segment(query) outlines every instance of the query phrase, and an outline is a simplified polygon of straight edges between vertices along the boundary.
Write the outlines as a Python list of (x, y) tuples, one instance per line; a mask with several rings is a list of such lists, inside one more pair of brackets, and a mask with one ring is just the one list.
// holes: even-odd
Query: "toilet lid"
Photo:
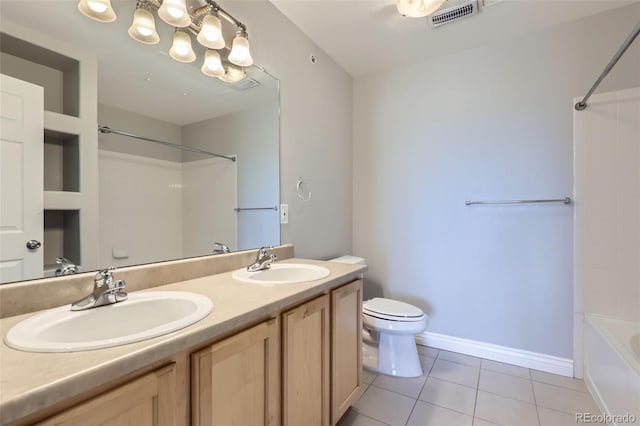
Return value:
[(424, 315), (420, 309), (410, 304), (390, 299), (382, 298), (374, 298), (363, 302), (363, 312), (375, 315), (382, 315), (390, 317), (405, 318), (418, 318)]

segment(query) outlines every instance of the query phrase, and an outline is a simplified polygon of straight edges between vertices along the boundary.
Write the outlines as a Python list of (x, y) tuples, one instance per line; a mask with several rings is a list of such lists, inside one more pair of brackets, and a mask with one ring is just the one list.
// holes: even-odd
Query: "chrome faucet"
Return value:
[(247, 271), (252, 272), (269, 269), (271, 266), (271, 264), (277, 260), (277, 256), (274, 254), (268, 255), (267, 251), (274, 247), (261, 247), (258, 251), (256, 261), (252, 264), (247, 267)]
[(231, 252), (230, 248), (226, 245), (222, 243), (216, 242), (213, 243), (214, 248), (213, 249), (212, 254), (224, 254), (229, 253)]
[(72, 303), (71, 308), (72, 311), (84, 310), (123, 301), (127, 299), (127, 293), (123, 291), (126, 285), (125, 280), (120, 280), (114, 281), (112, 273), (116, 270), (115, 266), (110, 268), (97, 272), (94, 279), (94, 288), (91, 294), (77, 301)]
[(55, 276), (61, 276), (75, 274), (79, 271), (79, 267), (63, 257), (56, 258), (56, 263), (60, 266), (55, 271)]

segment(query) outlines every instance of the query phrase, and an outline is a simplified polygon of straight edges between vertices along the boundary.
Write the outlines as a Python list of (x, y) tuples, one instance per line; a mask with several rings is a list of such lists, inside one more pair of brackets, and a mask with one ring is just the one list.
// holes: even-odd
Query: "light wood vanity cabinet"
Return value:
[[(361, 326), (362, 280), (356, 280), (339, 287), (270, 319), (195, 351), (187, 350), (172, 356), (167, 365), (72, 406), (37, 424), (42, 425), (69, 425), (198, 426), (327, 426), (335, 424), (360, 394), (362, 374), (361, 349)], [(21, 419), (11, 425), (34, 424), (27, 419)]]
[(318, 426), (335, 425), (346, 411), (360, 395), (362, 380), (361, 330), (362, 280), (357, 280), (331, 291), (330, 295), (324, 295), (284, 313), (283, 318), (283, 426), (294, 426), (301, 425)]
[(175, 402), (176, 398), (176, 368), (174, 363), (164, 367), (79, 404), (43, 421), (35, 424), (39, 426), (80, 426), (89, 425), (120, 426), (124, 425), (147, 426), (172, 426), (176, 424)]
[(191, 383), (192, 393), (192, 424), (196, 426), (222, 426), (235, 425), (252, 426), (265, 425), (276, 426), (280, 424), (279, 418), (280, 406), (280, 360), (279, 323), (275, 318), (211, 345), (191, 355), (192, 377)]
[(283, 325), (283, 425), (288, 426), (306, 425), (311, 426), (325, 426), (330, 424), (329, 398), (330, 338), (330, 300), (328, 295), (324, 295), (284, 313), (282, 317)]
[(362, 303), (363, 280), (357, 280), (331, 291), (331, 422), (334, 426), (345, 412), (358, 398), (362, 389)]

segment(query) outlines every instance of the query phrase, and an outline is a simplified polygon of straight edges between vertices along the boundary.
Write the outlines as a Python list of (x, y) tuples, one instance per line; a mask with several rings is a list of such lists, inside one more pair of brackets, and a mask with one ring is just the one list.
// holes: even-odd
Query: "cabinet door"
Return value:
[(331, 363), (332, 367), (331, 376), (331, 382), (332, 424), (335, 425), (341, 417), (360, 395), (362, 382), (362, 280), (358, 280), (331, 291)]
[(175, 364), (171, 364), (89, 400), (39, 423), (40, 426), (88, 426), (92, 425), (111, 426), (172, 426), (176, 424), (174, 411), (176, 374)]
[(329, 362), (329, 325), (329, 295), (324, 295), (283, 314), (283, 426), (325, 426), (329, 424)]
[(279, 425), (280, 384), (278, 320), (272, 319), (192, 354), (192, 424), (204, 426), (228, 426), (233, 425), (252, 426)]

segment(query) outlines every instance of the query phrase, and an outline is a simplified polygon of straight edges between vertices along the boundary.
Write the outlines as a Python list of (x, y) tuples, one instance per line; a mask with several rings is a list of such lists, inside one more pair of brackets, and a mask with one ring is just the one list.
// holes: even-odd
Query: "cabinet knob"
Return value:
[(41, 247), (41, 242), (36, 240), (29, 240), (28, 242), (27, 240), (26, 247), (30, 250), (35, 250)]

